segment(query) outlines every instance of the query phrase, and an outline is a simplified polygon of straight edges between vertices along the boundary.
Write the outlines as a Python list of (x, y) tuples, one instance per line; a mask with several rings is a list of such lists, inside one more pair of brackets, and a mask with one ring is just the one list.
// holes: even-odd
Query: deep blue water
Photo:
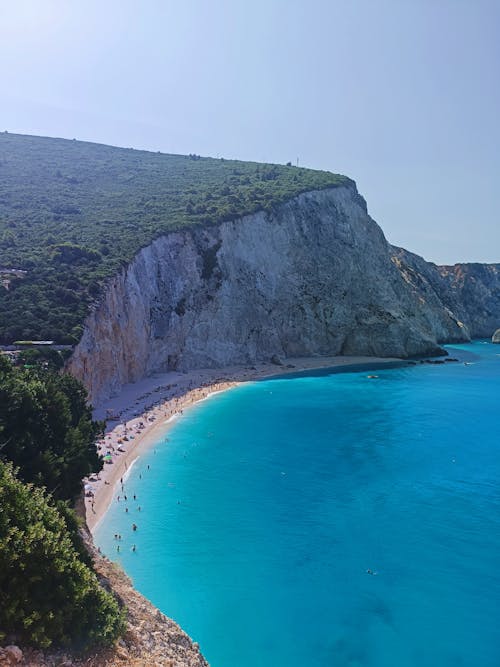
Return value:
[[(138, 589), (193, 636), (213, 667), (492, 667), (500, 666), (500, 346), (480, 342), (448, 348), (451, 354), (472, 362), (376, 371), (378, 379), (367, 379), (369, 371), (253, 382), (209, 399), (184, 414), (168, 434), (168, 440), (138, 459), (126, 483), (130, 512), (125, 515), (123, 502), (114, 503), (97, 532), (97, 542), (112, 559), (119, 559)], [(115, 532), (123, 534), (121, 555), (116, 553)]]

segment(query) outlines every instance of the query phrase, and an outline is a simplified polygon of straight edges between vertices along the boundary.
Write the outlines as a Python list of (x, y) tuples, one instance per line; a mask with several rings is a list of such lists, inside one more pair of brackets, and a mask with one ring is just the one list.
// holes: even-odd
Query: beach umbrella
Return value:
[(84, 485), (84, 489), (87, 490), (91, 490), (93, 489), (92, 485), (91, 485), (87, 483), (87, 484)]

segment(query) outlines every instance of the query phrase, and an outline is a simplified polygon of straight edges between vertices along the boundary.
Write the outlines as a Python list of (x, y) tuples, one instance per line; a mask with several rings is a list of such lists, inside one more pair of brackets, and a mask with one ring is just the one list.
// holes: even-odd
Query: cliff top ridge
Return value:
[(0, 133), (0, 254), (2, 267), (24, 270), (26, 274), (12, 275), (0, 285), (0, 343), (11, 343), (16, 340), (51, 340), (72, 345), (79, 340), (84, 319), (92, 302), (96, 300), (106, 279), (112, 276), (142, 248), (160, 235), (188, 226), (211, 225), (273, 207), (303, 192), (347, 185), (354, 188), (354, 182), (342, 175), (291, 166), (202, 157), (165, 154), (72, 140)]

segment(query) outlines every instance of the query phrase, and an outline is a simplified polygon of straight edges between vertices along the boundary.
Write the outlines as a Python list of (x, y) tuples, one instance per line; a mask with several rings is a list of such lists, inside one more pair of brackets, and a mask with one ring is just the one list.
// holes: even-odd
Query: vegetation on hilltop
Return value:
[[(346, 177), (330, 173), (287, 166), (146, 152), (83, 142), (1, 133), (0, 138), (0, 277), (8, 282), (8, 289), (0, 287), (0, 343), (10, 343), (18, 339), (47, 339), (65, 343), (77, 343), (90, 304), (96, 300), (105, 281), (157, 236), (186, 226), (215, 224), (261, 210), (270, 210), (278, 204), (302, 192), (339, 186), (351, 182)], [(22, 269), (27, 274), (9, 275), (4, 269)]]

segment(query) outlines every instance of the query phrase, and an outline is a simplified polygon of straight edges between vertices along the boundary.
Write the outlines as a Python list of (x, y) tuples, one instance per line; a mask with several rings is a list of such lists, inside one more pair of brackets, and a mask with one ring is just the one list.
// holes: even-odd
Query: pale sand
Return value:
[[(175, 419), (185, 409), (215, 393), (227, 390), (241, 383), (275, 375), (289, 374), (312, 369), (333, 368), (337, 370), (368, 370), (384, 366), (392, 366), (404, 363), (401, 359), (353, 356), (288, 358), (283, 366), (264, 362), (250, 367), (230, 367), (222, 369), (197, 370), (185, 373), (173, 372), (158, 374), (126, 386), (116, 398), (110, 399), (94, 411), (94, 418), (100, 419), (108, 418), (106, 434), (99, 444), (102, 454), (111, 451), (113, 464), (105, 464), (100, 474), (84, 481), (92, 486), (93, 497), (85, 497), (87, 525), (92, 532), (104, 515), (114, 497), (120, 493), (120, 478), (125, 479), (135, 460), (153, 444), (159, 443)], [(118, 446), (125, 450), (119, 453)]]

